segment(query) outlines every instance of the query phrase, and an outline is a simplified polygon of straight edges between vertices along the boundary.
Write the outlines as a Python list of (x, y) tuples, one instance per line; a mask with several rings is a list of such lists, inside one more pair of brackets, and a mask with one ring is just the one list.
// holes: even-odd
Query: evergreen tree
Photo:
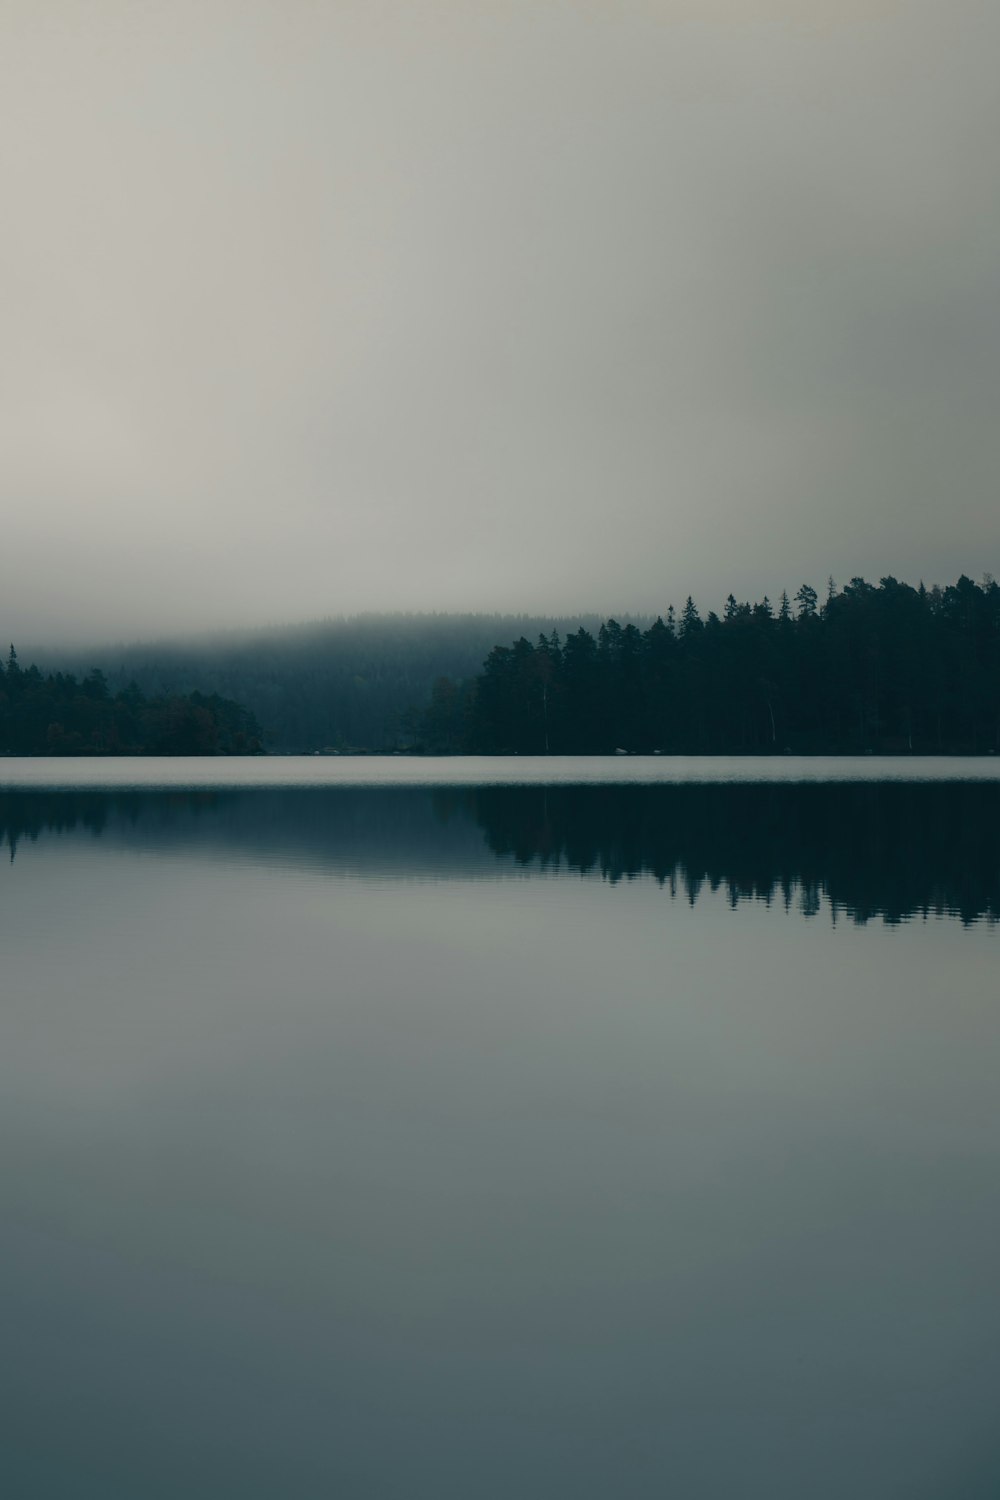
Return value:
[(492, 652), (477, 683), (469, 711), (475, 748), (607, 753), (617, 748), (695, 753), (770, 753), (786, 749), (808, 752), (1000, 751), (1000, 587), (989, 577), (978, 587), (965, 575), (947, 589), (916, 590), (888, 575), (876, 585), (855, 577), (838, 594), (833, 586), (821, 611), (813, 588), (801, 585), (795, 618), (786, 592), (776, 615), (767, 597), (752, 606), (729, 596), (722, 619), (711, 611), (704, 622), (688, 597), (678, 629), (659, 618), (644, 632), (610, 619), (600, 627), (596, 641), (584, 630), (568, 637), (560, 653), (543, 634), (535, 648), (526, 641)]

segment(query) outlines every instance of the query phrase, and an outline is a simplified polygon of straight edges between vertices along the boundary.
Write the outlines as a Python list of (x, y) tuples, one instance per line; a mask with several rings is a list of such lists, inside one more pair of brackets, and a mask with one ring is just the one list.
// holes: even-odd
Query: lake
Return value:
[(991, 760), (368, 759), (278, 757), (236, 761), (0, 761), (3, 991), (0, 1030), (4, 1489), (19, 1500), (246, 1500), (357, 1497), (843, 1500), (984, 1500), (1000, 1492), (1000, 1088), (1000, 764)]

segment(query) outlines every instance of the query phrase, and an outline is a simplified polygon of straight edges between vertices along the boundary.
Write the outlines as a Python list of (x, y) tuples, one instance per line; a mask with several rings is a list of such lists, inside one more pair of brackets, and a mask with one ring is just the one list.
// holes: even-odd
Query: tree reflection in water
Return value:
[(673, 896), (694, 902), (702, 890), (724, 891), (733, 907), (743, 900), (773, 901), (808, 916), (828, 907), (860, 924), (878, 916), (888, 923), (934, 914), (956, 916), (966, 924), (1000, 917), (1000, 783), (872, 783), (843, 784), (726, 784), (512, 787), (119, 792), (10, 792), (0, 795), (0, 838), (13, 858), (20, 842), (51, 834), (90, 836), (152, 847), (183, 844), (250, 860), (280, 858), (310, 866), (449, 879), (528, 868), (579, 872), (613, 881), (651, 875)]

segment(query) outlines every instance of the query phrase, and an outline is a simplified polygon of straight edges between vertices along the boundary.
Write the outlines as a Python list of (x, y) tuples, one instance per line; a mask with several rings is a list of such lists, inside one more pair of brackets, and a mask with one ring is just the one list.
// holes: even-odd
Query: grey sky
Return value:
[(757, 4), (747, 0), (413, 0), (225, 1), (1, 0), (0, 15), (3, 336), (0, 342), (0, 628), (7, 637), (149, 635), (167, 628), (290, 620), (365, 608), (662, 609), (691, 590), (704, 605), (856, 573), (945, 580), (1000, 567), (997, 478), (1000, 450), (999, 6), (965, 0)]

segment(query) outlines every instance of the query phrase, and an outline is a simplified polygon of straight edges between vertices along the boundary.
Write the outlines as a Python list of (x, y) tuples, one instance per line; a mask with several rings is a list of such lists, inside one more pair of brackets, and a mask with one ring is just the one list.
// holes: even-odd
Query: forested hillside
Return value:
[[(429, 702), (436, 679), (472, 680), (492, 646), (513, 636), (599, 628), (600, 616), (583, 614), (571, 617), (499, 615), (424, 615), (362, 616), (293, 627), (278, 627), (199, 642), (157, 642), (87, 651), (86, 660), (62, 650), (35, 654), (50, 667), (81, 672), (97, 662), (115, 693), (133, 681), (147, 694), (221, 693), (245, 705), (258, 720), (267, 749), (305, 751), (328, 748), (384, 751), (412, 745), (417, 737), (415, 721)], [(636, 618), (640, 627), (650, 623), (649, 616)]]
[(561, 640), (555, 633), (494, 648), (472, 687), (439, 682), (424, 722), (426, 737), (436, 748), (460, 747), (492, 753), (609, 753), (617, 749), (681, 753), (866, 752), (986, 752), (1000, 750), (1000, 588), (989, 575), (980, 586), (964, 576), (949, 588), (914, 588), (887, 576), (876, 586), (857, 577), (839, 592), (831, 584), (823, 605), (810, 585), (800, 587), (793, 605), (784, 594), (776, 610), (767, 599), (752, 605), (730, 596), (722, 618), (712, 612), (704, 620), (690, 597), (678, 618), (658, 619), (645, 631), (609, 619), (594, 636), (583, 628)]
[(633, 618), (420, 615), (364, 616), (200, 642), (135, 645), (96, 653), (108, 697), (123, 701), (134, 685), (157, 701), (220, 694), (247, 707), (268, 749), (521, 753), (610, 753), (617, 749), (671, 753), (864, 752), (983, 752), (1000, 750), (1000, 588), (989, 575), (979, 585), (964, 576), (948, 587), (916, 588), (888, 576), (875, 585), (857, 577), (839, 591), (831, 582), (822, 601), (810, 585), (800, 587), (793, 600), (742, 602), (730, 595), (722, 613), (702, 615), (693, 600), (662, 618)]

